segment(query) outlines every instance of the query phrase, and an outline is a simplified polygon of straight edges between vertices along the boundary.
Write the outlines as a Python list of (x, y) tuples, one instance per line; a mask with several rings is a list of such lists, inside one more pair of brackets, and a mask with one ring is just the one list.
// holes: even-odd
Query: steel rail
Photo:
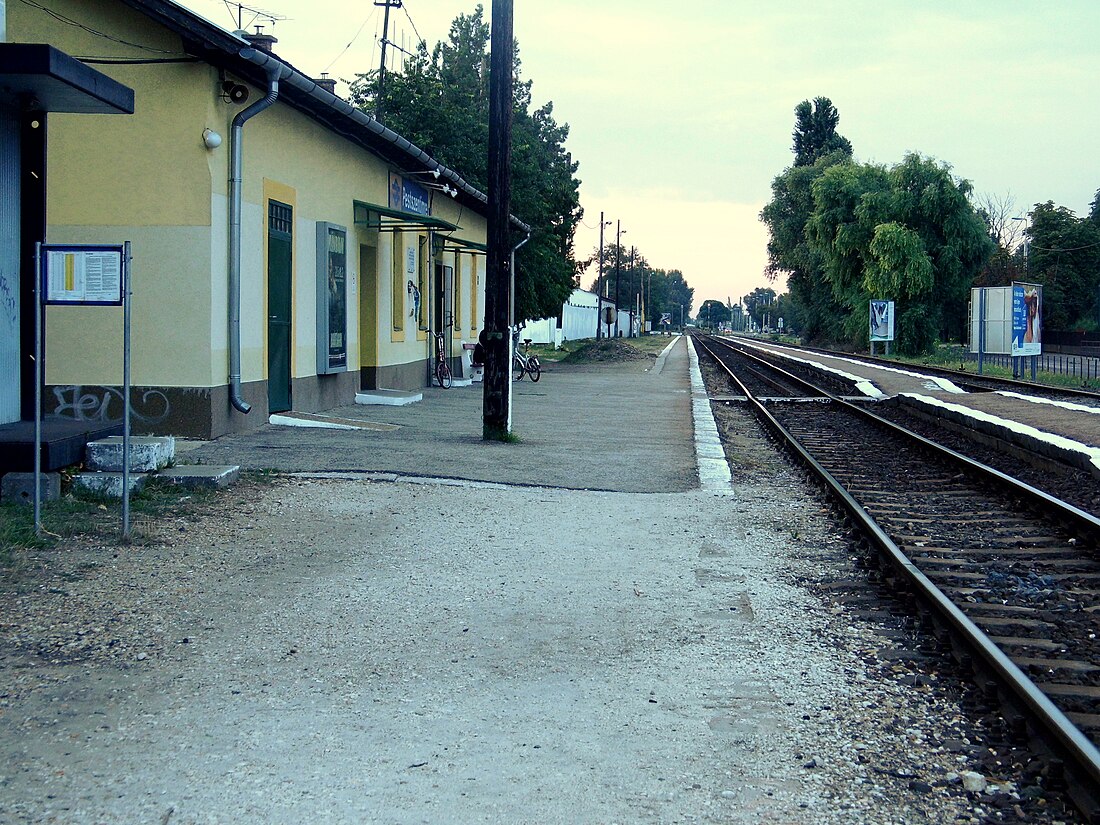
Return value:
[[(1011, 703), (1027, 712), (1034, 731), (1079, 783), (1079, 788), (1069, 787), (1070, 796), (1090, 821), (1100, 821), (1100, 751), (1002, 651), (926, 576), (922, 573), (864, 508), (824, 466), (820, 464), (762, 403), (746, 391), (746, 398), (757, 416), (824, 484), (846, 513), (888, 560), (917, 596), (968, 649), (976, 661), (997, 678)], [(1100, 520), (1006, 475), (904, 429), (824, 391), (832, 401), (860, 415), (868, 417), (962, 464), (977, 474), (986, 476), (1030, 498), (1056, 508), (1064, 515), (1091, 525), (1093, 538), (1100, 532)], [(700, 344), (726, 371), (740, 385), (733, 373), (701, 339)]]

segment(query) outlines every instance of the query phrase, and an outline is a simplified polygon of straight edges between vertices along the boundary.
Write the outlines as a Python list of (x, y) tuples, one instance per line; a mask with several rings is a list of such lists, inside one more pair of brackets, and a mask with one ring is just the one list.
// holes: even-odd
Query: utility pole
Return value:
[(620, 254), (621, 250), (621, 220), (617, 220), (616, 248), (615, 253), (615, 269), (616, 273), (615, 278), (615, 318), (614, 327), (615, 337), (618, 337), (619, 331), (619, 316), (618, 311), (620, 278), (621, 268), (621, 258)]
[[(635, 291), (634, 270), (635, 247), (632, 244), (630, 262), (630, 273), (629, 282), (631, 291)], [(637, 312), (640, 313), (640, 294), (637, 297)], [(633, 329), (628, 331), (628, 335), (633, 333)]]
[(375, 119), (381, 120), (385, 80), (386, 62), (386, 54), (388, 42), (388, 29), (390, 8), (401, 8), (403, 0), (374, 0), (374, 6), (385, 6), (383, 26), (383, 34), (381, 42), (381, 55), (376, 103), (374, 115)]
[(512, 286), (510, 224), (512, 79), (513, 47), (513, 0), (493, 0), (490, 55), (489, 126), (487, 170), (488, 190), (486, 288), (486, 360), (483, 387), (483, 439), (502, 441), (511, 436), (511, 384), (510, 369), (512, 337), (509, 326), (512, 304)]
[(596, 339), (600, 340), (602, 336), (602, 300), (601, 291), (603, 276), (604, 228), (605, 224), (603, 211), (600, 212), (600, 228), (599, 251), (597, 284), (596, 288), (597, 302)]

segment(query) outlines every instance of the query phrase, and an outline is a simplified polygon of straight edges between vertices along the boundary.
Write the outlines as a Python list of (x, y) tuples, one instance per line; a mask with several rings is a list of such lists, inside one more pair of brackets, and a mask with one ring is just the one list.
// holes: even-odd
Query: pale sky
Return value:
[[(1100, 66), (1100, 2), (1090, 0), (926, 0), (922, 2), (706, 0), (674, 4), (653, 0), (514, 0), (514, 23), (525, 79), (533, 80), (534, 103), (553, 100), (555, 119), (572, 128), (566, 146), (578, 163), (584, 221), (576, 235), (577, 258), (596, 246), (599, 215), (622, 222), (624, 247), (634, 245), (657, 267), (682, 270), (695, 291), (695, 311), (705, 299), (735, 300), (765, 282), (767, 234), (757, 215), (770, 196), (770, 181), (790, 164), (794, 106), (818, 95), (829, 97), (840, 112), (839, 132), (851, 140), (857, 160), (894, 164), (910, 150), (947, 162), (981, 194), (1015, 198), (1016, 215), (1047, 199), (1085, 215), (1100, 184), (1100, 109), (1096, 97)], [(347, 78), (378, 65), (383, 10), (368, 0), (257, 0), (261, 9), (286, 18), (264, 28), (280, 39), (275, 51), (305, 73)], [(391, 40), (413, 47), (416, 29), (431, 47), (446, 36), (452, 18), (476, 6), (454, 0), (404, 0), (404, 9), (391, 10)], [(231, 30), (233, 20), (224, 0), (184, 0), (184, 4)]]

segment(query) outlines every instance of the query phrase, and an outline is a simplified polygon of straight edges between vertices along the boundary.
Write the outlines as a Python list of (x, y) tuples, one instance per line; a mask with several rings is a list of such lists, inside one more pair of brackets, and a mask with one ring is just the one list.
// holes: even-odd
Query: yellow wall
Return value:
[[(96, 65), (96, 69), (135, 89), (135, 115), (51, 115), (49, 121), (48, 240), (57, 243), (134, 243), (133, 381), (139, 385), (216, 387), (226, 384), (228, 369), (227, 297), (228, 189), (231, 120), (243, 107), (223, 101), (219, 71), (204, 63), (126, 65)], [(390, 284), (395, 262), (406, 280), (404, 250), (411, 247), (421, 261), (417, 232), (400, 234), (401, 260), (393, 262), (390, 235), (354, 226), (353, 200), (387, 204), (390, 165), (279, 102), (244, 126), (241, 289), (242, 379), (250, 383), (266, 376), (266, 183), (294, 194), (294, 318), (292, 372), (295, 377), (316, 375), (316, 221), (329, 221), (348, 229), (348, 367), (356, 370), (364, 357), (383, 367), (413, 363), (431, 356), (430, 345), (412, 317), (405, 288), (393, 295)], [(181, 40), (116, 0), (41, 0), (52, 9), (91, 28), (158, 51), (143, 52), (65, 24), (22, 2), (8, 3), (8, 38), (13, 41), (50, 43), (73, 55), (183, 57)], [(116, 310), (61, 307), (48, 310), (47, 382), (63, 384), (117, 383), (121, 361), (112, 342), (122, 326)], [(485, 218), (444, 197), (434, 202), (435, 214), (464, 226), (457, 236), (484, 243)], [(359, 296), (359, 244), (376, 246), (376, 296)], [(377, 341), (360, 341), (359, 314), (375, 306)], [(222, 146), (209, 151), (202, 143), (203, 128), (215, 129), (223, 138)], [(402, 333), (390, 335), (393, 300), (405, 318)], [(434, 268), (426, 261), (429, 287), (421, 297), (428, 312)], [(250, 104), (266, 92), (251, 86)], [(464, 290), (463, 327), (470, 307)], [(483, 316), (483, 287), (476, 314)]]

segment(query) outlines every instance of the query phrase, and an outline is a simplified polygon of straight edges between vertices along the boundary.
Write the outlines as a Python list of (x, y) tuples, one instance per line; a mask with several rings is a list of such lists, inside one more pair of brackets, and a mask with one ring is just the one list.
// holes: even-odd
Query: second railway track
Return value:
[[(925, 618), (936, 630), (955, 632), (959, 658), (973, 665), (983, 688), (1001, 693), (1010, 720), (1019, 730), (1037, 734), (1068, 772), (1071, 794), (1090, 821), (1100, 821), (1100, 755), (1093, 744), (1100, 740), (1100, 564), (1100, 519), (923, 439), (777, 367), (729, 352), (698, 342), (717, 361), (743, 362), (735, 371), (768, 377), (768, 385), (786, 385), (790, 398), (796, 385), (809, 403), (790, 403), (775, 398), (752, 402), (769, 427), (791, 441), (791, 449), (832, 485), (852, 519), (866, 518), (865, 535), (891, 560), (892, 576), (906, 581), (926, 608)], [(740, 389), (749, 397), (753, 390), (743, 384)]]

